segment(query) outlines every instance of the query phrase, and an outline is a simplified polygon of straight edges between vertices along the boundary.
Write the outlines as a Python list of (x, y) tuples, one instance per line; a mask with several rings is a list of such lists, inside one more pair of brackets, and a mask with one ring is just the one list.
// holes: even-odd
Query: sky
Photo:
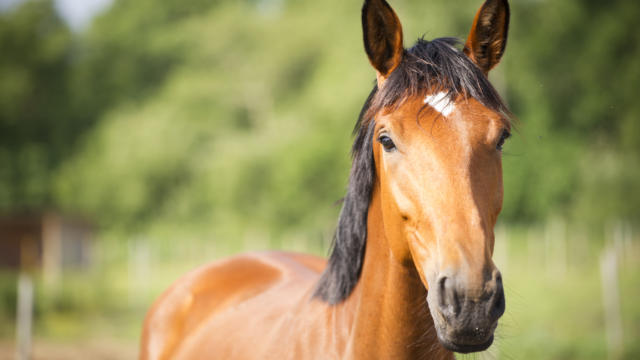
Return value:
[[(77, 31), (84, 29), (90, 22), (92, 18), (110, 5), (113, 0), (55, 0), (56, 8), (62, 17), (66, 20), (70, 27)], [(0, 0), (0, 11), (8, 9), (17, 4), (26, 0)]]

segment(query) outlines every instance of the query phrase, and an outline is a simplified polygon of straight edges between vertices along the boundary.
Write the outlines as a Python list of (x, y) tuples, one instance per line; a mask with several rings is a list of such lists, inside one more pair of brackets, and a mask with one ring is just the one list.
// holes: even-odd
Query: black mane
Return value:
[(356, 135), (352, 150), (352, 165), (347, 192), (339, 218), (327, 267), (319, 280), (314, 295), (331, 304), (336, 304), (346, 299), (351, 293), (359, 279), (363, 265), (367, 234), (367, 222), (368, 210), (375, 179), (375, 166), (372, 149), (373, 133), (375, 125), (373, 117), (381, 110), (393, 111), (406, 99), (413, 96), (424, 95), (427, 91), (448, 93), (449, 100), (461, 96), (467, 98), (474, 98), (488, 108), (510, 118), (510, 112), (484, 74), (459, 48), (459, 40), (452, 38), (442, 38), (429, 41), (420, 38), (412, 48), (405, 50), (402, 62), (389, 76), (380, 90), (375, 85), (362, 109), (354, 130)]

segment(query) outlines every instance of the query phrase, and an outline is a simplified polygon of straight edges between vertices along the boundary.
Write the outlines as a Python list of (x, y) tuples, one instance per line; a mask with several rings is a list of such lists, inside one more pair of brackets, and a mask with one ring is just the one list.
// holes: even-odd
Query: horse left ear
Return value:
[(486, 0), (476, 15), (470, 32), (464, 48), (464, 53), (474, 61), (486, 75), (494, 66), (498, 64), (504, 52), (506, 45), (509, 24), (510, 12), (507, 0)]

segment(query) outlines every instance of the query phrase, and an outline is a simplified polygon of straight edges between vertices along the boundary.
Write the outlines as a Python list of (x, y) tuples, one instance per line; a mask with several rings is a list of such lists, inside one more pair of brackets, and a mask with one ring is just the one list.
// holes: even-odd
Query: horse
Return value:
[(309, 255), (283, 252), (251, 253), (228, 258), (204, 266), (182, 277), (157, 299), (146, 316), (141, 337), (140, 359), (454, 359), (454, 352), (467, 353), (485, 350), (492, 344), (498, 321), (506, 309), (501, 275), (492, 260), (495, 224), (502, 207), (503, 193), (501, 151), (511, 129), (511, 113), (487, 78), (488, 72), (501, 60), (506, 44), (510, 12), (507, 0), (486, 0), (478, 10), (465, 43), (452, 38), (420, 39), (410, 48), (404, 49), (401, 21), (385, 0), (365, 0), (362, 10), (364, 48), (377, 78), (357, 120), (349, 180), (328, 260)]

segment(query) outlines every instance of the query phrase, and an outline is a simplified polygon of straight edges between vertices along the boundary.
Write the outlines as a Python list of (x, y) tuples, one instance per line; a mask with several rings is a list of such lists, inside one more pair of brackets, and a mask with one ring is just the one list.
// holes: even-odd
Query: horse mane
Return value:
[(419, 39), (413, 47), (405, 50), (402, 61), (386, 80), (380, 90), (376, 85), (369, 95), (361, 111), (354, 129), (355, 138), (352, 148), (352, 164), (347, 191), (339, 217), (327, 266), (321, 276), (313, 295), (331, 304), (337, 304), (348, 298), (359, 280), (364, 259), (367, 235), (367, 223), (368, 211), (376, 175), (372, 146), (375, 123), (373, 117), (381, 110), (392, 111), (402, 104), (405, 99), (413, 96), (424, 95), (427, 91), (438, 92), (447, 92), (447, 99), (454, 99), (459, 96), (466, 98), (474, 98), (488, 108), (501, 114), (507, 119), (511, 118), (511, 113), (485, 75), (459, 48), (461, 42), (454, 38), (441, 38), (430, 41)]

